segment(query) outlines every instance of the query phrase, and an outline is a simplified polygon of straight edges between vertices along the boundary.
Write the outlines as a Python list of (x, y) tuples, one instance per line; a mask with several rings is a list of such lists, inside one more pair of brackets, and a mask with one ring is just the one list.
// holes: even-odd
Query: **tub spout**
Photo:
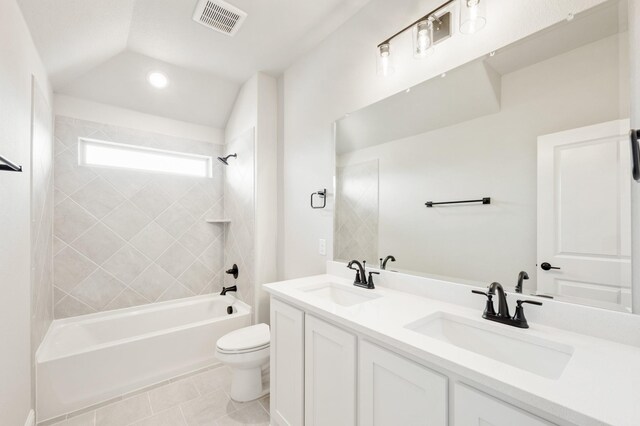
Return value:
[(223, 287), (221, 292), (220, 295), (222, 296), (226, 295), (226, 293), (231, 291), (233, 292), (237, 292), (237, 286), (233, 285), (235, 286), (227, 287)]

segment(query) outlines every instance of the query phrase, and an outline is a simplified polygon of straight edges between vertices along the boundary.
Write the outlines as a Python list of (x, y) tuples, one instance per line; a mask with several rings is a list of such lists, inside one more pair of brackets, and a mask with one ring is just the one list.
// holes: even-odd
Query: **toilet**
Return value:
[(269, 392), (268, 386), (263, 386), (262, 374), (263, 368), (268, 365), (270, 352), (270, 330), (268, 324), (258, 324), (230, 332), (219, 339), (216, 345), (216, 357), (232, 370), (231, 398), (238, 402), (245, 402), (257, 399)]

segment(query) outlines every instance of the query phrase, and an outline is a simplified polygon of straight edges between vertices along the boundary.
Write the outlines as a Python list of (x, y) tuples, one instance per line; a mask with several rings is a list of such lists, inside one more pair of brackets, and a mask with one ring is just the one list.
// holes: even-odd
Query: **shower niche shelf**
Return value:
[(216, 223), (227, 224), (231, 223), (231, 219), (225, 218), (208, 218), (204, 220), (209, 223)]

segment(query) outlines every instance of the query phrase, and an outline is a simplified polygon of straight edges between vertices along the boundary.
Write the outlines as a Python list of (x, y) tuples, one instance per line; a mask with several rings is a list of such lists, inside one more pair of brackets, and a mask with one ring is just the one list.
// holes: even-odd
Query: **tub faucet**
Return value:
[(234, 286), (228, 287), (223, 287), (221, 292), (220, 295), (222, 296), (226, 295), (227, 292), (237, 292), (237, 287), (235, 284)]
[(528, 273), (525, 271), (521, 271), (518, 276), (518, 281), (514, 291), (517, 293), (522, 293), (523, 291), (523, 280), (528, 280), (529, 278)]

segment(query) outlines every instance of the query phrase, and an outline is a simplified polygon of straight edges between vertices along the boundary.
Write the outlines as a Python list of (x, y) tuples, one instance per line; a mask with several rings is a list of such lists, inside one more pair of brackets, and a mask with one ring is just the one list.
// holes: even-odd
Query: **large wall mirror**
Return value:
[(336, 123), (336, 206), (334, 222), (334, 258), (339, 261), (366, 260), (369, 265), (385, 264), (386, 269), (484, 286), (496, 280), (509, 290), (620, 311), (631, 311), (631, 174), (629, 133), (629, 69), (626, 1), (612, 0), (536, 34), (349, 115)]

